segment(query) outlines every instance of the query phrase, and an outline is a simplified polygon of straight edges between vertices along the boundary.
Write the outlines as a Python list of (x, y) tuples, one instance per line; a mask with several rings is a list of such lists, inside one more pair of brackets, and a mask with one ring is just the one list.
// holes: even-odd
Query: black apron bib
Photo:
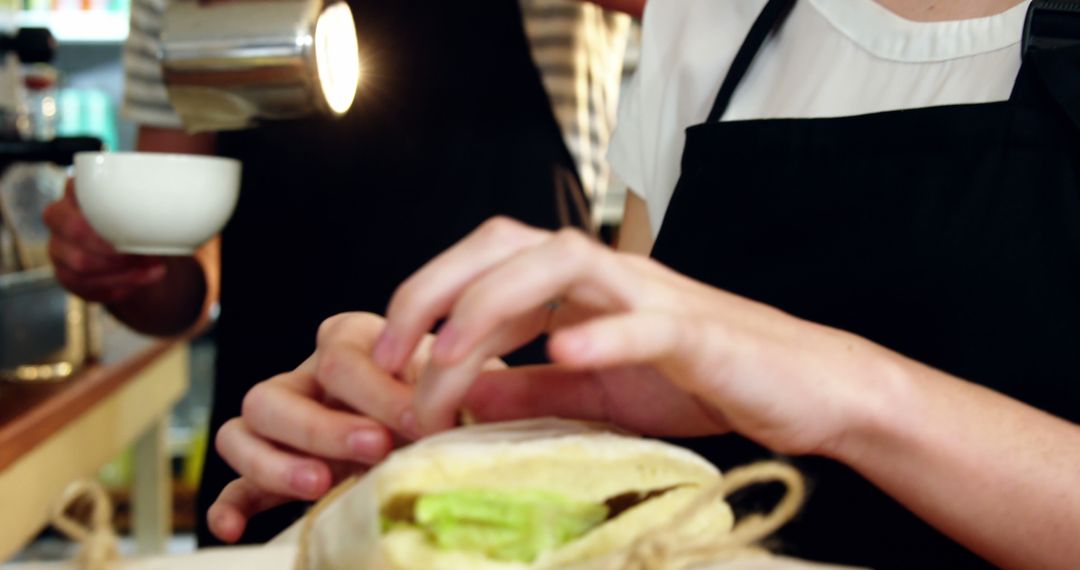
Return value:
[[(681, 175), (652, 256), (688, 276), (775, 306), (797, 316), (850, 331), (950, 373), (987, 386), (1071, 421), (1080, 421), (1080, 129), (1080, 51), (1031, 52), (1024, 61), (1012, 95), (1007, 102), (914, 109), (840, 118), (718, 122), (760, 45), (793, 5), (793, 0), (770, 0), (734, 61), (707, 123), (688, 128)], [(846, 467), (823, 458), (797, 458), (793, 461), (809, 476), (813, 490), (801, 516), (779, 532), (779, 549), (805, 558), (886, 568), (954, 568), (982, 566), (986, 563), (928, 526)], [(767, 456), (771, 453), (736, 435), (685, 442), (726, 468)]]

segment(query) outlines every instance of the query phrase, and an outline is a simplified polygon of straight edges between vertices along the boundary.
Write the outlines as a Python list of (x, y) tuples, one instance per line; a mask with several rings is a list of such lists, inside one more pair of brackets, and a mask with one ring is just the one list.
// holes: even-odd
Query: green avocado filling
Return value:
[(557, 494), (543, 491), (455, 490), (414, 497), (400, 497), (383, 507), (383, 528), (385, 532), (402, 525), (421, 529), (438, 548), (479, 552), (494, 560), (530, 563), (545, 551), (555, 549), (582, 536), (606, 520), (610, 513), (606, 504), (570, 500)]
[(396, 528), (416, 528), (422, 531), (434, 545), (442, 549), (478, 552), (493, 560), (531, 563), (542, 553), (553, 550), (582, 536), (601, 524), (641, 504), (689, 484), (682, 484), (643, 491), (631, 491), (612, 496), (600, 503), (570, 500), (556, 493), (534, 490), (488, 490), (466, 489), (419, 495), (399, 495), (390, 499), (381, 509), (382, 532), (386, 533)]

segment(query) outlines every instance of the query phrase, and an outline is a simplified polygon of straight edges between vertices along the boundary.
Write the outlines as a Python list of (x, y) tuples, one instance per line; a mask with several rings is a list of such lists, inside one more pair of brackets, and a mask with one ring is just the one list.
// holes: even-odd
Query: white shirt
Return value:
[[(1028, 1), (990, 17), (948, 22), (915, 22), (902, 18), (870, 0), (800, 0), (776, 36), (766, 41), (735, 93), (723, 120), (829, 117), (942, 105), (1001, 101), (1008, 99), (1020, 65), (1020, 42)], [(650, 0), (644, 16), (641, 60), (636, 76), (620, 102), (618, 123), (608, 156), (613, 172), (647, 203), (654, 237), (658, 231), (680, 173), (680, 161), (687, 127), (704, 122), (730, 64), (766, 0)]]

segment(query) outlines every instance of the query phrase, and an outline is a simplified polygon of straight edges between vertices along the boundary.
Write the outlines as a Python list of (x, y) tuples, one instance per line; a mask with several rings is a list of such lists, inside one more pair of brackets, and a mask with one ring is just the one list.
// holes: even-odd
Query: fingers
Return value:
[(315, 377), (326, 393), (393, 430), (412, 439), (418, 435), (410, 410), (414, 388), (392, 376), (373, 362), (370, 355), (375, 336), (382, 327), (382, 320), (372, 315), (362, 314), (349, 314), (330, 319), (320, 327), (315, 363)]
[[(313, 500), (324, 494), (335, 481), (385, 457), (393, 446), (392, 435), (376, 420), (335, 408), (337, 404), (365, 398), (351, 392), (377, 373), (376, 382), (405, 387), (372, 365), (357, 367), (353, 359), (365, 360), (382, 320), (366, 314), (346, 314), (330, 319), (319, 329), (320, 350), (293, 371), (260, 383), (247, 394), (243, 403), (243, 416), (227, 422), (217, 434), (216, 447), (226, 462), (241, 474), (241, 478), (226, 487), (208, 513), (211, 530), (224, 541), (231, 542), (240, 538), (252, 514), (295, 499)], [(330, 379), (326, 383), (318, 378), (320, 370)]]
[(453, 363), (475, 349), (477, 344), (505, 323), (540, 310), (552, 299), (561, 298), (566, 302), (606, 311), (622, 309), (630, 302), (627, 285), (634, 279), (621, 277), (622, 269), (612, 262), (612, 251), (595, 243), (577, 231), (565, 229), (541, 244), (520, 252), (477, 279), (461, 292), (447, 321), (438, 333), (432, 356), (433, 361), (444, 366)]
[(575, 368), (602, 368), (614, 366), (657, 362), (673, 354), (692, 352), (698, 341), (695, 334), (696, 321), (687, 316), (655, 311), (639, 311), (597, 318), (575, 326), (556, 331), (549, 341), (549, 353), (554, 361)]
[[(152, 266), (149, 259), (123, 255), (112, 252), (103, 254), (89, 250), (81, 244), (54, 234), (49, 243), (48, 251), (55, 265), (64, 267), (75, 273), (94, 274), (113, 272), (141, 266)], [(139, 260), (144, 263), (138, 264)]]
[(115, 287), (125, 285), (133, 286), (151, 283), (163, 277), (166, 269), (162, 262), (154, 258), (113, 254), (109, 255), (100, 255), (89, 252), (77, 244), (58, 238), (54, 238), (49, 241), (48, 252), (56, 267), (74, 276), (78, 276), (86, 286), (107, 287)]
[(51, 232), (48, 251), (56, 271), (57, 278), (65, 288), (91, 301), (110, 302), (122, 299), (138, 288), (152, 284), (164, 278), (167, 270), (163, 262), (158, 258), (120, 254), (91, 228), (79, 209), (69, 186), (62, 199), (52, 204), (45, 210), (43, 218)]
[(428, 433), (451, 427), (461, 401), (486, 360), (506, 353), (541, 333), (549, 311), (544, 307), (551, 298), (560, 297), (569, 305), (603, 311), (620, 310), (629, 305), (634, 279), (624, 277), (610, 250), (594, 243), (577, 231), (562, 231), (543, 243), (521, 251), (479, 277), (459, 294), (448, 319), (439, 332), (432, 352), (431, 365), (421, 377), (414, 404), (421, 430)]
[[(207, 511), (207, 520), (210, 531), (222, 541), (228, 543), (234, 543), (241, 538), (251, 518), (262, 512), (293, 501), (291, 497), (274, 494), (262, 489), (243, 476), (227, 484)], [(341, 481), (352, 475), (362, 474), (365, 470), (352, 467), (348, 467), (340, 463), (335, 465), (335, 481)]]
[(118, 301), (128, 296), (140, 288), (152, 285), (164, 279), (168, 272), (164, 265), (158, 265), (120, 270), (114, 273), (84, 274), (73, 270), (53, 256), (56, 278), (64, 288), (89, 301), (107, 303)]
[(115, 255), (117, 251), (92, 228), (78, 206), (72, 186), (68, 185), (62, 198), (48, 206), (43, 213), (43, 220), (53, 235), (65, 240), (79, 244), (91, 252), (101, 255)]
[(437, 320), (447, 314), (460, 292), (479, 276), (517, 252), (545, 241), (549, 234), (505, 218), (496, 218), (487, 222), (460, 242), (430, 262), (402, 284), (395, 293), (387, 309), (387, 328), (382, 332), (374, 352), (374, 359), (385, 371), (396, 372), (403, 366), (421, 338), (431, 330)]
[(712, 391), (706, 380), (724, 377), (732, 360), (727, 356), (735, 352), (747, 353), (753, 349), (752, 345), (745, 342), (745, 338), (720, 322), (706, 322), (691, 315), (661, 311), (639, 311), (594, 319), (578, 325), (557, 331), (548, 342), (549, 353), (554, 362), (576, 369), (601, 369), (619, 366), (648, 365), (663, 372), (672, 384), (691, 393), (700, 395)]
[(258, 384), (246, 394), (243, 404), (243, 417), (249, 429), (262, 437), (317, 457), (372, 464), (383, 459), (392, 447), (391, 435), (384, 426), (368, 418), (326, 407), (311, 397), (312, 389), (304, 384), (314, 385), (315, 377), (304, 373), (294, 373)]
[(216, 441), (217, 449), (225, 461), (252, 484), (268, 493), (296, 499), (312, 500), (324, 494), (332, 485), (332, 475), (329, 465), (323, 461), (282, 450), (254, 434), (243, 418), (233, 418), (219, 430)]
[(472, 383), (482, 371), (491, 369), (494, 356), (509, 353), (537, 336), (542, 331), (547, 318), (547, 309), (531, 312), (531, 314), (505, 323), (482, 340), (467, 357), (448, 366), (441, 366), (432, 358), (419, 377), (412, 403), (420, 433), (433, 433), (453, 427), (456, 423), (462, 402)]
[(666, 378), (648, 366), (629, 366), (597, 371), (557, 365), (521, 367), (483, 373), (472, 386), (465, 400), (465, 406), (479, 421), (486, 422), (553, 416), (605, 422), (637, 432), (661, 436), (690, 437), (727, 432), (729, 427), (719, 412), (700, 399), (672, 387)]
[(289, 502), (291, 498), (270, 493), (253, 485), (247, 478), (241, 478), (228, 483), (207, 511), (207, 520), (210, 531), (223, 542), (234, 543), (240, 539), (251, 517), (261, 512)]
[(590, 371), (574, 370), (555, 365), (542, 365), (509, 368), (482, 373), (470, 388), (464, 402), (464, 408), (468, 410), (481, 422), (505, 421), (537, 417), (555, 416), (597, 421), (610, 421), (609, 410), (601, 385)]

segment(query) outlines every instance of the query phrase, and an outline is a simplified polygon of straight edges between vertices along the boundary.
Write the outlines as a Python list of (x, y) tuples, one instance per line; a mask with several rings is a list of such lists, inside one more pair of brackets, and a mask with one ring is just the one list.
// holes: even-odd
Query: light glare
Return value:
[(338, 2), (326, 8), (318, 18), (315, 31), (315, 55), (317, 70), (322, 92), (330, 109), (336, 114), (343, 114), (350, 108), (358, 88), (360, 73), (359, 48), (353, 19), (351, 11), (345, 2)]

